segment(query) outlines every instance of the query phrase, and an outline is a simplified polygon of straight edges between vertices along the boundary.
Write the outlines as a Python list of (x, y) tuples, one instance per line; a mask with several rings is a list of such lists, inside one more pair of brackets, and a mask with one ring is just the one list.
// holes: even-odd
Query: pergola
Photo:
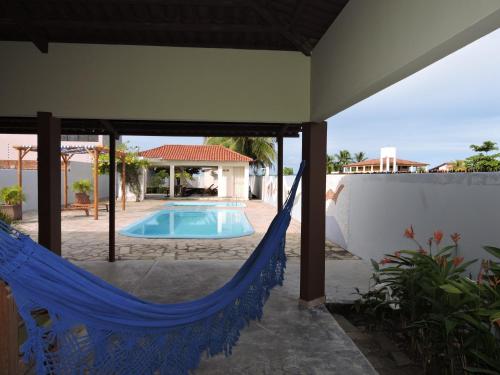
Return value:
[[(68, 209), (68, 168), (70, 160), (74, 155), (81, 154), (89, 154), (93, 163), (93, 193), (94, 219), (98, 221), (99, 195), (99, 188), (98, 167), (99, 155), (110, 152), (109, 148), (102, 146), (76, 146), (68, 145), (66, 146), (60, 146), (60, 156), (62, 160), (64, 174), (63, 179), (64, 188), (63, 192), (64, 208)], [(18, 151), (17, 176), (18, 186), (22, 188), (22, 162), (24, 157), (30, 152), (38, 152), (38, 145), (20, 145), (12, 147)], [(126, 157), (126, 153), (121, 151), (115, 151), (116, 156), (121, 160), (122, 164), (121, 176), (122, 210), (126, 209), (126, 165), (125, 161)], [(110, 163), (110, 169), (112, 168)]]

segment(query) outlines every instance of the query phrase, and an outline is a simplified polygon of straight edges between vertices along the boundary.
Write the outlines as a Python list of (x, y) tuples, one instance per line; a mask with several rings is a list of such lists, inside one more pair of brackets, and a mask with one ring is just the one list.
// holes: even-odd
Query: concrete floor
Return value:
[[(231, 357), (226, 358), (220, 355), (213, 358), (203, 359), (200, 367), (194, 375), (238, 374), (249, 375), (271, 374), (276, 375), (304, 375), (339, 374), (346, 375), (377, 374), (374, 369), (325, 308), (305, 309), (298, 306), (299, 274), (299, 265), (296, 260), (288, 261), (285, 285), (274, 290), (265, 307), (264, 318), (259, 322), (253, 322), (244, 331)], [(242, 262), (238, 260), (214, 261), (207, 260), (203, 261), (192, 260), (182, 261), (148, 260), (136, 260), (111, 263), (96, 261), (74, 262), (80, 266), (118, 286), (146, 300), (162, 303), (170, 303), (194, 299), (205, 295), (223, 285), (237, 270)], [(329, 260), (327, 264), (327, 292), (329, 299), (338, 300), (354, 299), (352, 292), (354, 286), (368, 285), (369, 265), (365, 262), (357, 260)]]

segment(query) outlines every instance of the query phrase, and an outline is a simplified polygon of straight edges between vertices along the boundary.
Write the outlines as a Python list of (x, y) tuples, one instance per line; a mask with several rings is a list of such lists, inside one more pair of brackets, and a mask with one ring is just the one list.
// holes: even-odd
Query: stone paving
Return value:
[[(146, 200), (142, 202), (127, 202), (127, 208), (123, 212), (117, 205), (116, 218), (116, 251), (117, 259), (128, 260), (240, 260), (247, 259), (249, 255), (255, 248), (266, 231), (276, 212), (275, 208), (260, 201), (249, 201), (243, 209), (256, 232), (250, 236), (228, 239), (159, 239), (127, 237), (118, 233), (119, 230), (151, 213), (164, 208), (165, 201), (155, 200)], [(106, 260), (108, 255), (108, 213), (104, 211), (99, 211), (99, 220), (94, 220), (92, 215), (88, 217), (81, 211), (63, 211), (62, 216), (62, 255), (69, 260)], [(300, 254), (300, 223), (293, 219), (287, 233), (286, 253), (291, 258), (298, 258)], [(37, 233), (38, 221), (36, 212), (24, 213), (23, 221), (17, 224), (18, 228), (36, 239)], [(358, 259), (335, 244), (327, 241), (325, 247), (327, 259)]]

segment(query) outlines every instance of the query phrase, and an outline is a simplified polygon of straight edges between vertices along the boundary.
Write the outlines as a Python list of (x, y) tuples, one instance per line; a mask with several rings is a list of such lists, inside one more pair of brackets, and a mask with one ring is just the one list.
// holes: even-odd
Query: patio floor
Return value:
[[(146, 200), (141, 202), (127, 202), (127, 207), (125, 211), (121, 211), (118, 203), (116, 211), (116, 252), (118, 260), (148, 260), (159, 259), (182, 260), (245, 260), (255, 248), (263, 236), (276, 213), (276, 209), (271, 205), (258, 201), (247, 201), (244, 210), (255, 231), (253, 235), (231, 239), (150, 239), (127, 237), (118, 233), (119, 230), (159, 209), (166, 209), (164, 200)], [(108, 213), (104, 211), (99, 211), (99, 220), (94, 220), (92, 215), (88, 217), (81, 211), (62, 211), (62, 255), (69, 260), (106, 260), (108, 255)], [(300, 253), (300, 223), (292, 219), (287, 235), (286, 253), (290, 258), (299, 257)], [(37, 235), (38, 221), (37, 212), (29, 212), (24, 214), (24, 219), (15, 226), (36, 239)], [(351, 254), (334, 244), (327, 241), (325, 245), (327, 259), (356, 259)]]
[[(344, 374), (355, 375), (376, 374), (375, 370), (356, 346), (340, 327), (332, 316), (324, 307), (313, 309), (305, 309), (298, 306), (297, 299), (299, 287), (299, 264), (295, 259), (287, 264), (285, 285), (274, 289), (265, 307), (263, 319), (259, 322), (253, 322), (243, 331), (240, 339), (233, 351), (233, 355), (227, 358), (222, 355), (203, 359), (200, 367), (193, 375), (268, 375), (311, 375)], [(162, 260), (140, 260), (111, 263), (99, 261), (75, 262), (80, 266), (118, 286), (142, 298), (159, 303), (170, 303), (197, 298), (205, 295), (223, 285), (237, 270), (242, 262), (238, 260), (218, 261), (202, 261), (192, 260), (175, 262)], [(343, 261), (327, 260), (327, 294), (347, 294), (347, 291), (337, 288), (352, 280), (353, 275), (344, 266), (352, 263), (358, 268), (361, 261), (347, 260)]]

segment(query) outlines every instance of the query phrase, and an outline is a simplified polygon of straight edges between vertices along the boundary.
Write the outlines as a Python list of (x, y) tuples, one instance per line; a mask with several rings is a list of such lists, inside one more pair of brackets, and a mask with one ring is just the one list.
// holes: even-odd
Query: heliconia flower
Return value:
[(409, 226), (411, 227), (405, 229), (404, 236), (411, 239), (414, 239), (415, 235), (413, 228), (413, 226)]
[(452, 240), (455, 244), (456, 246), (461, 238), (461, 235), (459, 233), (455, 233), (450, 236)]
[(457, 256), (453, 258), (452, 262), (455, 267), (457, 267), (463, 262), (464, 258), (465, 257), (459, 256)]
[(439, 245), (443, 237), (443, 232), (439, 230), (434, 232), (434, 241), (435, 241), (437, 245)]
[(386, 257), (382, 259), (379, 263), (383, 265), (390, 263), (391, 263), (391, 260), (388, 258)]
[(401, 252), (400, 251), (396, 251), (394, 254), (395, 257), (400, 258), (401, 256)]

